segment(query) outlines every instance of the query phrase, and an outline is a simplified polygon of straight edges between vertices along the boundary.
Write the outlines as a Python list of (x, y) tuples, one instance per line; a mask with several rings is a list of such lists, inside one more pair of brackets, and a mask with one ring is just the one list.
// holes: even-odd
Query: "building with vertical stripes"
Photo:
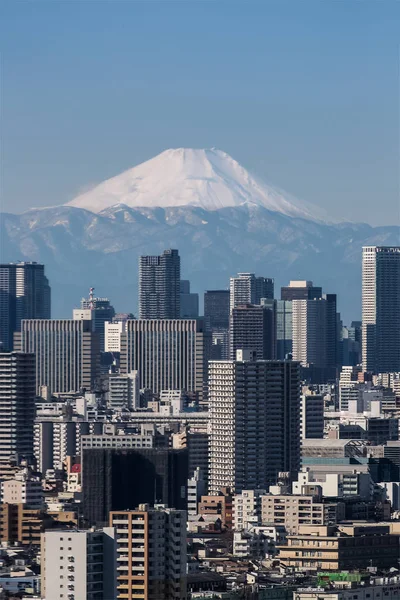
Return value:
[(126, 374), (132, 371), (139, 371), (139, 387), (151, 389), (154, 393), (158, 393), (162, 390), (184, 390), (198, 393), (201, 400), (206, 367), (205, 346), (205, 337), (202, 320), (144, 320), (140, 319), (127, 321), (126, 330), (121, 336), (121, 372)]
[(11, 456), (19, 458), (33, 459), (33, 426), (35, 414), (35, 357), (31, 354), (12, 352), (10, 353), (0, 353), (0, 463), (7, 463)]
[(22, 352), (29, 352), (35, 354), (36, 376), (36, 388), (38, 392), (42, 386), (47, 386), (50, 393), (79, 391), (84, 388), (90, 391), (98, 374), (99, 362), (99, 342), (97, 334), (92, 330), (92, 321), (82, 320), (54, 319), (40, 319), (22, 320), (21, 331), (15, 334), (14, 345), (16, 350)]
[(364, 371), (372, 371), (377, 373), (394, 372), (400, 372), (400, 246), (364, 246), (362, 257), (362, 362)]
[(49, 319), (51, 315), (51, 293), (48, 280), (44, 273), (44, 265), (33, 262), (23, 262), (19, 263), (6, 263), (0, 264), (0, 351), (11, 351), (13, 347), (13, 333), (20, 330), (22, 319)]
[(139, 261), (139, 315), (140, 319), (180, 319), (180, 257), (177, 249), (167, 249), (159, 256), (140, 256)]

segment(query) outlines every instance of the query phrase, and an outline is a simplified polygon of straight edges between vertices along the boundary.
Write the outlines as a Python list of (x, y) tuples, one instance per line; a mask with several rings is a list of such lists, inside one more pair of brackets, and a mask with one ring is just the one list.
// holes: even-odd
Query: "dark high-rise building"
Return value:
[(35, 355), (26, 353), (13, 352), (9, 353), (0, 353), (0, 462), (7, 462), (12, 457), (33, 459), (33, 426), (35, 415), (35, 397), (36, 393), (35, 376)]
[(199, 317), (199, 294), (190, 292), (190, 281), (186, 280), (181, 280), (180, 285), (180, 317), (183, 319), (193, 319)]
[(51, 317), (51, 296), (49, 282), (44, 273), (44, 266), (33, 262), (12, 263), (0, 264), (0, 350), (9, 351), (13, 349), (13, 333), (20, 330), (22, 319), (33, 318), (42, 319)]
[(364, 371), (383, 372), (400, 372), (400, 246), (367, 246), (363, 248), (362, 263), (362, 359)]
[(84, 516), (88, 524), (100, 524), (107, 521), (109, 512), (130, 509), (144, 503), (153, 504), (164, 504), (185, 511), (187, 504), (188, 456), (187, 449), (156, 448), (122, 449), (83, 449), (82, 466), (82, 475)]
[(284, 360), (288, 355), (292, 353), (293, 336), (292, 327), (292, 301), (278, 300), (276, 302), (277, 307), (276, 310), (277, 332), (277, 360)]
[(225, 330), (229, 329), (229, 312), (230, 294), (229, 290), (209, 290), (204, 293), (204, 314), (205, 326), (207, 331), (220, 330)]
[(256, 353), (257, 360), (271, 360), (275, 358), (276, 354), (276, 326), (274, 310), (265, 306), (247, 304), (237, 306), (232, 309), (230, 317), (230, 359), (234, 360), (236, 356), (236, 351), (240, 349), (247, 350), (254, 350)]
[(180, 257), (178, 251), (174, 249), (164, 250), (163, 255), (157, 256), (141, 256), (139, 259), (139, 319), (180, 319)]
[(296, 300), (309, 300), (318, 299), (322, 298), (322, 288), (313, 286), (313, 281), (308, 281), (302, 280), (300, 281), (290, 281), (290, 285), (286, 287), (281, 287), (281, 300), (289, 301)]
[(262, 361), (254, 360), (252, 352), (239, 350), (237, 359), (228, 361), (210, 361), (209, 366), (209, 409), (210, 413), (209, 472), (209, 486), (211, 494), (216, 494), (223, 487), (230, 487), (236, 494), (243, 490), (266, 489), (277, 482), (280, 472), (287, 472), (292, 476), (297, 475), (300, 465), (300, 365), (292, 361)]

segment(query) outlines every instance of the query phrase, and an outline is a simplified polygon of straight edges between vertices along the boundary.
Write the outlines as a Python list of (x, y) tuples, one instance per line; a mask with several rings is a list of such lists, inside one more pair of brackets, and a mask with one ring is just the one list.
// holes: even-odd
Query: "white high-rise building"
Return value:
[(254, 273), (238, 273), (238, 276), (230, 278), (230, 312), (235, 306), (246, 304), (260, 304), (261, 298), (274, 299), (274, 280), (269, 278), (261, 277), (256, 277)]
[(105, 340), (105, 352), (110, 352), (112, 353), (121, 351), (121, 337), (122, 333), (126, 330), (126, 321), (122, 321), (115, 322), (105, 322), (104, 326)]
[(364, 246), (362, 260), (362, 355), (363, 371), (383, 372), (400, 372), (400, 246)]
[(116, 580), (117, 570), (117, 553), (114, 527), (108, 527), (101, 530), (49, 530), (42, 534), (41, 547), (42, 599), (47, 600), (108, 600), (117, 598)]
[(247, 489), (266, 489), (277, 481), (280, 472), (297, 472), (300, 461), (300, 363), (289, 361), (253, 361), (251, 351), (238, 351), (237, 361), (209, 361), (210, 450), (209, 475), (209, 492), (214, 495), (223, 487), (230, 487), (235, 494)]
[(241, 494), (236, 494), (233, 499), (233, 528), (237, 531), (248, 529), (254, 526), (261, 525), (261, 518), (262, 512), (261, 508), (262, 504), (262, 496), (268, 492), (264, 489), (257, 489), (255, 490), (243, 490)]
[(126, 374), (111, 374), (109, 380), (109, 403), (112, 408), (119, 408), (126, 407), (135, 410), (140, 408), (139, 376), (138, 371), (133, 370)]

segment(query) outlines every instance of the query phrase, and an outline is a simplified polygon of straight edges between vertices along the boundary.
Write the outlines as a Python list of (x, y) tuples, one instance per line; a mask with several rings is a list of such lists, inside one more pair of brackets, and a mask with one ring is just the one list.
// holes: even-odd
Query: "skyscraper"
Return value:
[(187, 566), (186, 545), (186, 515), (185, 511), (168, 508), (159, 504), (154, 508), (150, 508), (148, 504), (140, 504), (136, 510), (119, 511), (110, 513), (110, 526), (115, 527), (119, 556), (125, 558), (122, 563), (126, 568), (119, 569), (117, 583), (118, 589), (116, 600), (129, 599), (137, 597), (147, 600), (183, 600), (187, 598), (186, 570)]
[(247, 489), (266, 489), (277, 481), (280, 472), (297, 473), (300, 463), (300, 372), (298, 363), (290, 361), (256, 361), (250, 351), (238, 351), (237, 360), (225, 361), (210, 361), (209, 368), (210, 444), (209, 484), (210, 494), (216, 494), (222, 487), (227, 486), (237, 493)]
[(235, 357), (238, 349), (255, 350), (258, 361), (264, 359), (268, 360), (276, 358), (276, 327), (274, 310), (266, 306), (262, 306), (247, 304), (239, 305), (232, 309), (230, 317), (230, 357), (232, 361)]
[(139, 319), (180, 319), (180, 259), (178, 251), (174, 249), (164, 250), (163, 255), (157, 256), (140, 256), (139, 261)]
[(49, 393), (79, 391), (84, 388), (90, 391), (98, 374), (99, 362), (99, 341), (96, 333), (92, 331), (92, 322), (85, 320), (56, 319), (52, 320), (42, 319), (44, 320), (22, 320), (21, 331), (15, 334), (15, 350), (22, 352), (30, 352), (35, 354), (36, 374), (36, 387), (38, 394), (42, 386), (47, 386)]
[(44, 265), (32, 262), (0, 264), (0, 350), (13, 350), (13, 333), (20, 330), (22, 319), (33, 318), (48, 319), (51, 315), (51, 294), (48, 280), (44, 273)]
[(190, 281), (186, 280), (181, 280), (180, 285), (180, 318), (184, 319), (191, 318), (199, 318), (199, 294), (190, 292)]
[(257, 277), (252, 273), (238, 273), (238, 276), (230, 278), (230, 311), (236, 306), (244, 304), (260, 304), (261, 298), (273, 299), (274, 295), (274, 280), (269, 278), (261, 277)]
[(33, 459), (33, 426), (35, 414), (35, 397), (36, 393), (35, 378), (35, 356), (31, 354), (13, 352), (9, 353), (0, 353), (0, 462), (7, 462), (11, 456)]
[(229, 329), (230, 295), (229, 290), (209, 290), (204, 293), (204, 316), (205, 326), (207, 331), (220, 330), (225, 330)]
[(277, 307), (276, 311), (277, 331), (277, 360), (284, 360), (287, 355), (292, 353), (292, 305), (291, 301), (277, 300), (276, 303)]
[(138, 371), (140, 380), (140, 389), (146, 388), (151, 389), (154, 393), (158, 393), (162, 390), (185, 390), (189, 392), (198, 392), (200, 399), (202, 395), (206, 367), (205, 342), (207, 335), (203, 331), (202, 320), (138, 320), (127, 321), (127, 330), (121, 334), (121, 373), (128, 373), (133, 370)]
[(367, 246), (363, 248), (362, 261), (362, 362), (364, 371), (383, 372), (400, 372), (400, 246), (395, 247), (383, 246)]

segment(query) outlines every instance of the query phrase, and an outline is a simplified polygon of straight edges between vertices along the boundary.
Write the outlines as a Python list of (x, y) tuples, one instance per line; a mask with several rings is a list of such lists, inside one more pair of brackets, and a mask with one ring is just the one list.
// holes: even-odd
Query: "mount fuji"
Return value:
[(310, 279), (330, 293), (336, 293), (345, 320), (358, 319), (360, 315), (361, 249), (363, 245), (399, 244), (399, 228), (395, 226), (375, 227), (360, 223), (336, 222), (316, 207), (302, 202), (251, 174), (225, 152), (215, 150), (179, 149), (166, 150), (154, 158), (105, 181), (64, 205), (30, 210), (21, 214), (2, 213), (0, 217), (1, 261), (32, 260), (45, 263), (53, 294), (53, 316), (69, 317), (73, 308), (92, 285), (99, 295), (109, 297), (117, 311), (136, 311), (138, 256), (142, 254), (157, 254), (166, 248), (178, 248), (181, 256), (182, 278), (190, 279), (193, 291), (228, 288), (230, 276), (241, 271), (252, 271), (259, 275), (275, 278), (276, 297), (279, 297), (279, 286), (288, 284), (289, 279)]

